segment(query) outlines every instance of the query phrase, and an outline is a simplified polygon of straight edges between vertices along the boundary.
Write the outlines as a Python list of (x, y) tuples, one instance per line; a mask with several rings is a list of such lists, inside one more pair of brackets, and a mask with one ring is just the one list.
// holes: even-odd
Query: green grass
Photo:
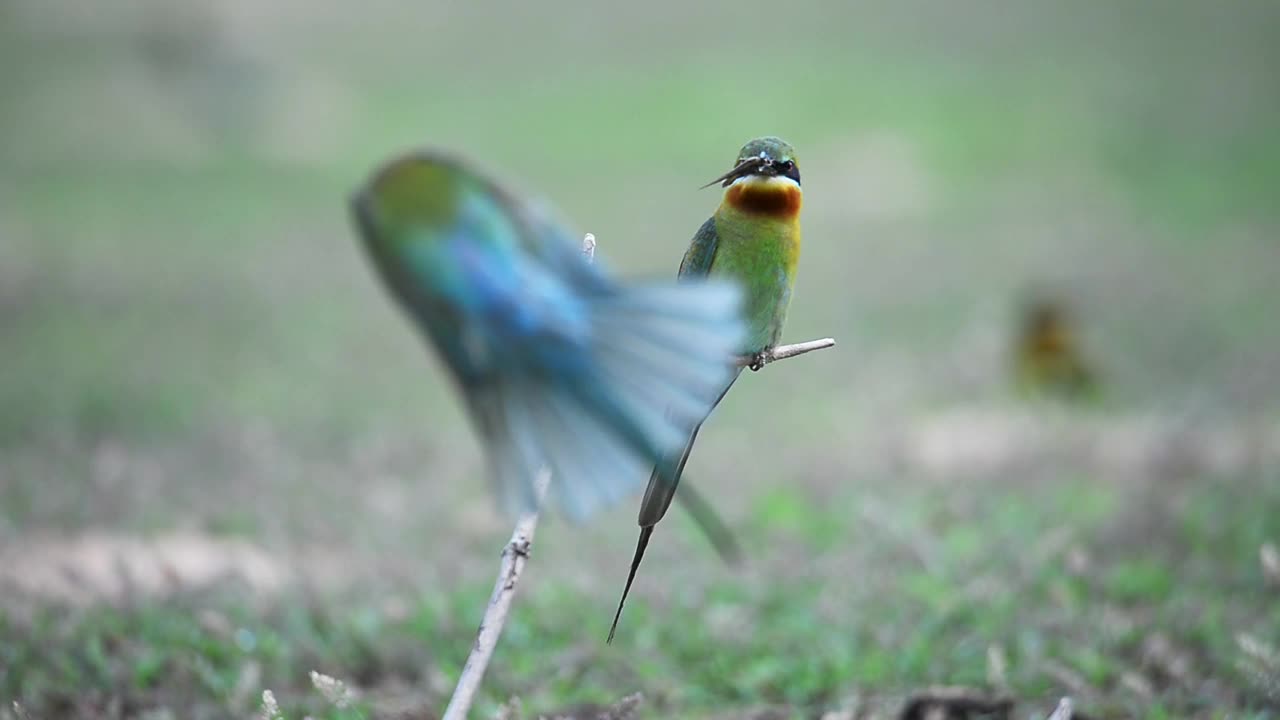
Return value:
[[(907, 526), (906, 540), (937, 553), (935, 570), (897, 551), (896, 542), (866, 531), (843, 534), (836, 543), (815, 543), (813, 561), (778, 577), (745, 579), (723, 569), (654, 603), (633, 600), (614, 646), (601, 642), (609, 609), (599, 594), (543, 585), (521, 594), (484, 689), (484, 714), (513, 695), (533, 710), (586, 702), (607, 703), (636, 690), (644, 692), (647, 716), (699, 716), (763, 706), (785, 706), (802, 717), (846, 706), (855, 697), (883, 710), (924, 684), (962, 684), (1010, 692), (1030, 710), (1051, 708), (1065, 675), (1083, 684), (1070, 689), (1083, 709), (1101, 716), (1206, 716), (1229, 706), (1263, 718), (1277, 691), (1243, 672), (1240, 634), (1273, 644), (1280, 635), (1280, 613), (1256, 563), (1258, 546), (1280, 535), (1276, 484), (1226, 480), (1173, 496), (1157, 490), (1126, 498), (1088, 483), (1067, 485), (1079, 495), (1107, 498), (1058, 507), (1040, 503), (1033, 492), (1010, 493), (957, 514), (962, 494), (912, 498), (911, 511), (925, 526)], [(4, 665), (0, 690), (38, 717), (100, 711), (103, 703), (120, 702), (129, 714), (166, 706), (188, 715), (250, 712), (265, 687), (273, 690), (287, 716), (364, 716), (409, 696), (423, 708), (437, 707), (465, 658), (488, 587), (478, 584), (450, 590), (399, 591), (375, 597), (350, 594), (341, 601), (295, 594), (248, 606), (231, 591), (73, 611), (47, 606), (0, 619)], [(306, 680), (313, 669), (343, 680), (363, 693), (355, 710), (329, 707)], [(820, 559), (832, 546), (852, 541), (870, 546), (874, 562), (839, 573)], [(780, 513), (749, 527), (750, 536), (786, 534), (793, 523)], [(1136, 694), (1130, 683), (1143, 677), (1159, 700)], [(1143, 546), (1126, 539), (1135, 522), (1145, 526)], [(991, 653), (1003, 658), (1001, 675), (992, 676)], [(1187, 662), (1184, 676), (1170, 669)]]

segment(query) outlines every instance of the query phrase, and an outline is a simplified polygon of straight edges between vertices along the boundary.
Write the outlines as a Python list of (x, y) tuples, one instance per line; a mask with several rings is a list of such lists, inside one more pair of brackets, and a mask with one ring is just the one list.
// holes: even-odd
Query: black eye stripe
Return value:
[[(772, 170), (766, 168), (760, 171), (752, 171), (778, 176), (787, 177), (793, 180), (798, 184), (801, 182), (799, 169), (793, 160), (786, 160), (782, 161), (773, 161)], [(727, 187), (733, 180), (726, 175), (723, 179), (723, 185)], [(739, 160), (737, 164), (739, 168), (746, 162), (751, 159), (751, 155), (746, 158)], [(712, 182), (719, 182), (719, 180)]]

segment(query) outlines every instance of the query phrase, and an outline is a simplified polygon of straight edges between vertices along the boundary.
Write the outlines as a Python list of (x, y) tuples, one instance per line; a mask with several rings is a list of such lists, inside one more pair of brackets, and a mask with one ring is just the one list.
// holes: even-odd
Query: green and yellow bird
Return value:
[(1080, 347), (1076, 325), (1065, 303), (1051, 298), (1039, 297), (1026, 304), (1022, 310), (1022, 315), (1012, 349), (1012, 366), (1016, 386), (1023, 395), (1034, 397), (1052, 396), (1066, 400), (1079, 401), (1096, 397), (1098, 389), (1096, 375)]
[[(801, 245), (800, 215), (802, 200), (799, 165), (793, 147), (777, 137), (763, 137), (748, 142), (739, 153), (732, 169), (703, 187), (719, 184), (725, 189), (720, 207), (696, 232), (679, 268), (680, 279), (713, 277), (734, 280), (744, 291), (744, 316), (748, 329), (747, 339), (740, 348), (740, 354), (754, 358), (750, 366), (756, 371), (762, 366), (764, 353), (778, 344), (791, 298)], [(654, 468), (639, 513), (640, 535), (626, 583), (608, 638), (611, 643), (624, 605), (655, 525), (662, 519), (674, 497), (701, 423), (697, 424), (680, 452), (668, 455)], [(724, 385), (716, 404), (722, 399), (740, 373), (740, 368)]]

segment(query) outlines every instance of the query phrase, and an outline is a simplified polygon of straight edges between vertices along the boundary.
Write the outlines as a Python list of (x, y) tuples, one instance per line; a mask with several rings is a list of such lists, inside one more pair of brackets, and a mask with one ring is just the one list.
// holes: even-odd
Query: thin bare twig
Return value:
[(1071, 720), (1075, 715), (1073, 703), (1070, 697), (1062, 697), (1058, 704), (1047, 720)]
[(823, 338), (815, 340), (793, 344), (778, 346), (757, 355), (742, 356), (735, 359), (736, 366), (749, 368), (757, 372), (766, 365), (776, 361), (794, 357), (818, 350), (829, 348), (835, 345), (836, 341), (832, 338)]
[[(519, 517), (510, 539), (502, 551), (499, 572), (471, 652), (465, 664), (442, 720), (465, 720), (471, 707), (506, 621), (519, 580), (530, 553), (539, 517), (539, 511), (551, 479), (550, 469), (543, 468), (534, 479), (535, 503), (533, 510)], [(596, 242), (594, 235), (588, 233), (583, 238), (582, 251), (589, 262), (593, 261)]]
[[(465, 664), (454, 692), (441, 720), (465, 720), (503, 629), (514, 597), (516, 588), (530, 553), (539, 515), (536, 509), (522, 515), (518, 520), (510, 539), (502, 551), (498, 576), (471, 652)], [(544, 468), (535, 478), (535, 492), (539, 507), (550, 481), (550, 471)]]

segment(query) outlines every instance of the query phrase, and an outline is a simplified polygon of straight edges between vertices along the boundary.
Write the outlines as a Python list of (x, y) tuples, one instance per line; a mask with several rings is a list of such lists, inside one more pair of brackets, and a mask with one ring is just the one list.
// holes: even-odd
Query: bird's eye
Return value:
[(798, 169), (792, 160), (786, 160), (778, 164), (779, 174), (792, 179), (798, 184), (800, 181), (800, 174)]

